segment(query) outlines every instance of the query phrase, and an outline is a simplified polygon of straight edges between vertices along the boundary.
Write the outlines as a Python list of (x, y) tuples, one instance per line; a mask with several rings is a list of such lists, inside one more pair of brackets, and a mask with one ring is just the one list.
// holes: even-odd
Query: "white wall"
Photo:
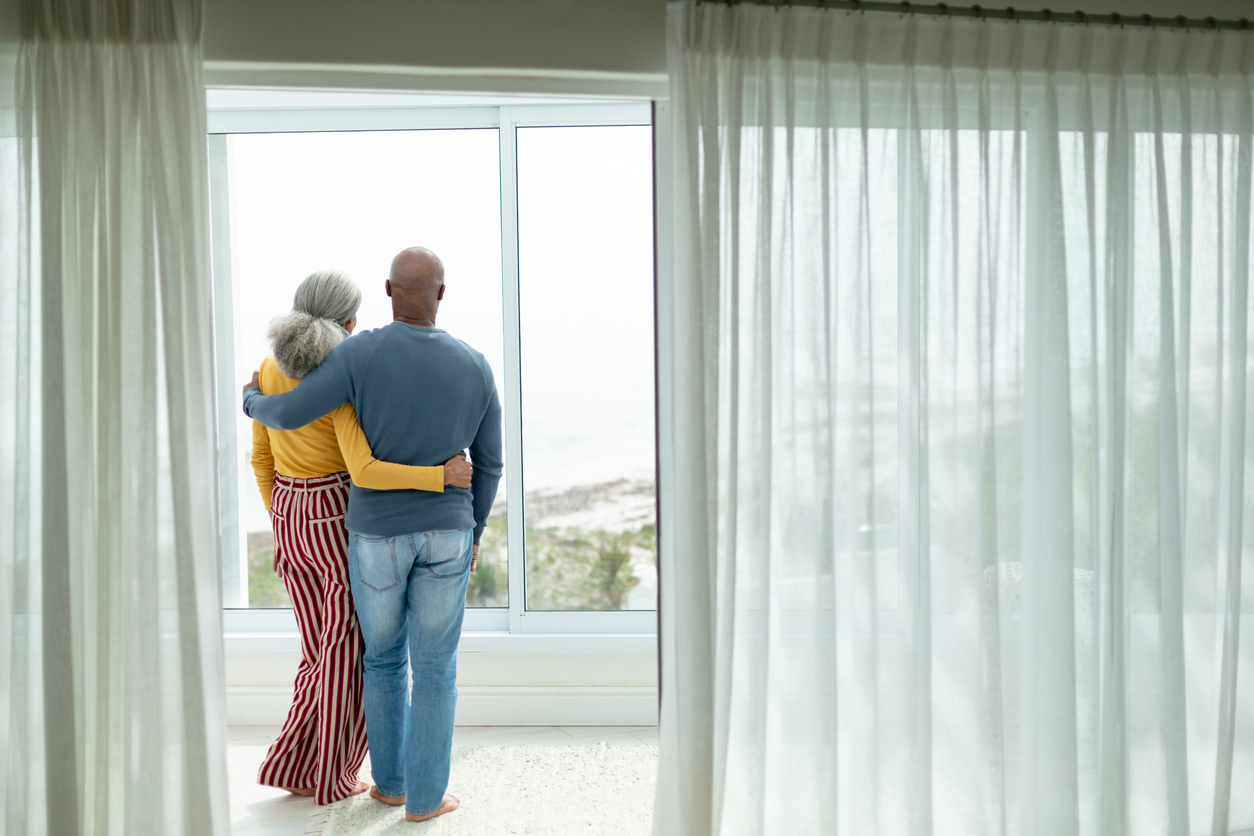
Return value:
[[(458, 701), (456, 722), (460, 725), (632, 725), (651, 725), (657, 723), (657, 657), (655, 653), (491, 653), (463, 652), (458, 655)], [(230, 725), (281, 725), (290, 706), (299, 653), (227, 653), (226, 658), (227, 718)]]
[[(665, 73), (665, 0), (207, 0), (205, 55), (211, 66), (257, 62), (424, 67), (465, 70), (524, 70), (538, 75), (566, 73), (593, 77), (606, 74), (652, 80)], [(1015, 8), (1069, 10), (1078, 6), (1089, 12), (1226, 18), (1254, 17), (1254, 3), (1244, 0), (1012, 0)], [(985, 0), (985, 6), (1010, 5), (1006, 0)], [(955, 5), (968, 5), (967, 0), (956, 0)]]
[[(665, 0), (206, 0), (204, 47), (209, 82), (219, 84), (281, 84), (285, 86), (359, 86), (381, 88), (656, 95), (665, 89)], [(1013, 0), (1016, 8), (1069, 10), (1078, 5), (1088, 12), (1224, 18), (1254, 17), (1254, 2), (1245, 0)], [(21, 0), (0, 0), (0, 45), (18, 40)]]
[(471, 68), (491, 67), (636, 73), (665, 72), (663, 0), (207, 0), (204, 46), (207, 61), (266, 61), (412, 65)]
[(0, 0), (0, 42), (15, 41), (20, 37), (20, 0)]
[[(499, 92), (654, 97), (666, 96), (665, 0), (207, 0), (205, 37), (206, 77), (211, 84)], [(1076, 0), (1065, 5), (1055, 0), (1013, 0), (1023, 10), (1078, 5), (1090, 12), (1235, 19), (1254, 15), (1251, 0)]]
[(665, 88), (664, 3), (660, 0), (207, 0), (204, 39), (207, 82), (227, 86), (255, 84), (289, 87), (338, 87), (647, 96), (661, 94)]
[[(267, 61), (413, 65), (471, 68), (515, 68), (652, 74), (665, 72), (665, 5), (663, 0), (208, 0), (204, 45), (209, 61)], [(1250, 0), (1071, 0), (1012, 0), (1016, 8), (1068, 10), (1076, 6), (1093, 13), (1115, 11), (1123, 14), (1231, 18), (1254, 15)]]

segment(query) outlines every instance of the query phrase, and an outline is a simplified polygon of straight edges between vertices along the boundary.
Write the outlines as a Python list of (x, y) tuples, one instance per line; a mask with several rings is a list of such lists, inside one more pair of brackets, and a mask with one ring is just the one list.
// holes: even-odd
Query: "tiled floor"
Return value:
[[(256, 785), (256, 773), (269, 745), (280, 728), (268, 726), (237, 726), (228, 728), (228, 762), (233, 836), (297, 836), (319, 832), (326, 817), (311, 799), (296, 797), (282, 791)], [(639, 744), (657, 742), (657, 727), (457, 727), (454, 736), (454, 746), (557, 745), (593, 744), (602, 741), (623, 744)], [(361, 778), (368, 780), (368, 760)]]

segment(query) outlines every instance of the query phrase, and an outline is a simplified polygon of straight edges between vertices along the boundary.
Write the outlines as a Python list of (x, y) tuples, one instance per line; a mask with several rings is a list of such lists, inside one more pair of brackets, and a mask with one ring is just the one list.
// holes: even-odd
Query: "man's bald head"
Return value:
[(435, 293), (443, 283), (444, 275), (444, 267), (439, 257), (424, 247), (412, 247), (399, 252), (392, 261), (389, 279), (393, 286), (394, 291)]
[(433, 327), (437, 310), (444, 293), (444, 266), (436, 254), (424, 247), (410, 247), (397, 254), (392, 262), (389, 278), (384, 289), (392, 299), (394, 319), (409, 322), (413, 324)]

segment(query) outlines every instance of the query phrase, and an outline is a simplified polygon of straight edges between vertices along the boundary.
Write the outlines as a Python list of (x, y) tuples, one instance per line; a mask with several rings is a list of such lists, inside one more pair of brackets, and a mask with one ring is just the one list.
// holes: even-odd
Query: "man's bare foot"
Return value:
[(312, 797), (316, 792), (312, 789), (299, 788), (283, 787), (284, 790), (295, 795), (303, 797)]
[(443, 798), (443, 803), (439, 808), (431, 812), (421, 815), (406, 813), (405, 819), (410, 822), (422, 822), (451, 812), (458, 809), (460, 802), (456, 797), (450, 794), (446, 793)]
[(406, 800), (405, 796), (396, 798), (383, 795), (379, 790), (377, 786), (370, 786), (370, 795), (383, 803), (392, 806), (400, 806), (404, 804)]
[(354, 789), (350, 791), (350, 795), (360, 795), (369, 789), (369, 785), (364, 782), (358, 781)]

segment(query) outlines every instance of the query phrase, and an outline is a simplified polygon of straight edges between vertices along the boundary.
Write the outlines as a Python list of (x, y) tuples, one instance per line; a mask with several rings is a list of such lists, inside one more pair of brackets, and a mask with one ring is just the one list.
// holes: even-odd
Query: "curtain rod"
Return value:
[(831, 10), (971, 18), (990, 20), (1019, 21), (1150, 28), (1212, 30), (1250, 30), (1252, 26), (1249, 19), (1231, 20), (1218, 20), (1213, 17), (1202, 19), (1191, 19), (1183, 15), (1171, 18), (1146, 15), (1126, 16), (1118, 13), (1091, 14), (1080, 11), (1057, 13), (1047, 9), (1039, 11), (1020, 11), (1013, 8), (985, 8), (979, 5), (965, 6), (951, 6), (945, 3), (919, 4), (908, 2), (886, 2), (882, 0), (781, 0), (723, 0), (729, 5), (765, 5), (777, 7), (798, 6), (818, 7)]

